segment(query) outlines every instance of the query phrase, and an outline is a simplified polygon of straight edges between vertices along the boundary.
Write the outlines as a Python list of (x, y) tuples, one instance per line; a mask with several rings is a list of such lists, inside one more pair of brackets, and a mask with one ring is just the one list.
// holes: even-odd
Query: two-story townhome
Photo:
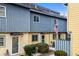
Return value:
[(8, 50), (10, 55), (17, 54), (17, 53), (19, 54), (23, 54), (24, 52), (23, 46), (24, 47), (26, 45), (30, 44), (34, 44), (42, 42), (42, 39), (44, 39), (45, 43), (50, 44), (48, 45), (52, 45), (53, 44), (54, 46), (54, 42), (56, 38), (56, 36), (54, 30), (54, 23), (57, 21), (54, 19), (57, 19), (58, 27), (59, 39), (66, 39), (67, 29), (67, 21), (66, 17), (62, 16), (60, 16), (60, 13), (46, 8), (33, 4), (29, 4), (25, 3), (26, 4), (21, 3), (17, 4), (19, 3), (0, 3), (0, 55), (5, 55), (6, 51), (7, 53), (7, 48)]

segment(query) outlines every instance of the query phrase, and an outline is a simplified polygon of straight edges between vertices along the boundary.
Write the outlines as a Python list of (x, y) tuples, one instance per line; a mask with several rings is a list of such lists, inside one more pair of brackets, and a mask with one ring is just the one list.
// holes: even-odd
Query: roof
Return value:
[(49, 9), (35, 4), (31, 3), (13, 3), (13, 4), (21, 6), (27, 8), (31, 9), (29, 10), (31, 11), (39, 13), (46, 15), (55, 17), (59, 18), (67, 20), (65, 19), (68, 19), (64, 16), (61, 16), (59, 12), (55, 11)]

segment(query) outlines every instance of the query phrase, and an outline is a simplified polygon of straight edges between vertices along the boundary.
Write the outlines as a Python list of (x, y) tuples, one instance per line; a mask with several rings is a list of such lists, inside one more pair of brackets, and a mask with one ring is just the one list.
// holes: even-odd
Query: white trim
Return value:
[(3, 37), (3, 46), (0, 46), (0, 48), (2, 48), (6, 46), (6, 36), (4, 35), (0, 35), (1, 36)]
[[(12, 50), (11, 53), (11, 55), (14, 55), (19, 54), (19, 36), (13, 36), (11, 37), (13, 41), (13, 37), (18, 37), (18, 52), (14, 53), (12, 53)], [(12, 49), (11, 50), (14, 48), (12, 46)], [(12, 45), (12, 43), (10, 44)]]
[(18, 53), (13, 53), (15, 54), (11, 54), (11, 56), (15, 56), (20, 54)]
[[(34, 14), (33, 17), (33, 23), (40, 23), (40, 17), (39, 15)], [(35, 16), (39, 17), (39, 22), (34, 22), (34, 16)]]
[(5, 15), (4, 16), (0, 16), (1, 17), (6, 17), (6, 7), (1, 5), (0, 6), (0, 7), (4, 7), (5, 11)]
[(71, 34), (70, 45), (70, 54), (72, 57), (73, 53), (73, 49), (72, 44), (73, 40), (72, 36), (73, 37), (71, 32), (70, 36)]
[(42, 40), (41, 39), (41, 34), (39, 32), (39, 42), (40, 44)]

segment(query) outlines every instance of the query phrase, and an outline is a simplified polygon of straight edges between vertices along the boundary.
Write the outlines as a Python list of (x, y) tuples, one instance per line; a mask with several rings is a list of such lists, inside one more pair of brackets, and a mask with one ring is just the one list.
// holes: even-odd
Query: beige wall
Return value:
[[(18, 52), (18, 54), (24, 54), (24, 49), (23, 49), (25, 45), (34, 44), (42, 42), (41, 41), (41, 34), (40, 33), (23, 33), (23, 35), (18, 35), (19, 39), (18, 38), (19, 43), (18, 41), (19, 46), (17, 47), (19, 47)], [(0, 48), (0, 55), (4, 55), (6, 51), (6, 49), (8, 49), (11, 56), (12, 54), (12, 38), (13, 36), (9, 34), (11, 33), (0, 33), (0, 35), (5, 35), (5, 46), (1, 47)], [(53, 40), (53, 33), (44, 33), (45, 37), (45, 43), (50, 44), (48, 45), (52, 45), (51, 42), (52, 40), (52, 42), (56, 40)], [(36, 35), (37, 34), (38, 36), (38, 41), (34, 41), (33, 43), (32, 39), (32, 35)]]
[[(24, 54), (24, 49), (23, 48), (25, 45), (32, 44), (40, 43), (41, 41), (39, 37), (38, 41), (32, 42), (32, 35), (35, 34), (39, 35), (40, 37), (40, 33), (23, 33), (23, 35), (20, 35), (18, 36), (19, 38), (18, 42), (19, 41), (18, 45), (19, 43), (19, 49), (18, 53), (20, 54)], [(12, 38), (13, 36), (9, 34), (11, 33), (0, 33), (0, 35), (5, 35), (5, 46), (1, 47), (0, 48), (0, 55), (4, 55), (6, 53), (6, 49), (8, 49), (11, 56), (12, 54)], [(52, 33), (46, 33), (44, 34), (45, 36), (45, 42), (50, 45), (53, 37), (52, 38)]]
[(24, 54), (24, 49), (23, 49), (25, 45), (28, 45), (29, 44), (29, 40), (28, 37), (29, 39), (28, 35), (29, 37), (28, 33), (23, 33), (23, 35), (20, 35), (19, 38), (19, 54)]
[[(5, 35), (5, 46), (0, 47), (0, 55), (5, 55), (7, 48), (9, 51), (10, 55), (14, 55), (12, 53), (12, 37), (14, 37), (9, 34), (11, 33), (3, 33), (5, 34), (1, 33), (0, 34), (1, 35)], [(29, 44), (28, 41), (28, 33), (25, 33), (22, 35), (17, 36), (19, 37), (18, 42), (19, 40), (18, 44), (19, 44), (18, 48), (19, 46), (18, 53), (19, 54), (24, 54), (24, 50), (23, 47), (28, 44)]]
[(52, 45), (51, 41), (52, 43), (54, 41), (53, 38), (53, 33), (45, 33), (45, 42), (50, 45)]
[(34, 44), (39, 43), (39, 38), (38, 41), (32, 41), (32, 35), (39, 35), (41, 33), (28, 33), (29, 35), (29, 44)]
[(79, 3), (71, 3), (73, 4), (68, 4), (68, 10), (69, 8), (68, 17), (68, 31), (71, 32), (72, 32), (71, 37), (71, 42), (72, 40), (71, 47), (71, 54), (74, 55), (79, 54)]
[[(6, 51), (6, 49), (10, 49), (9, 50), (11, 54), (11, 38), (9, 34), (7, 33), (3, 33), (5, 34), (0, 33), (0, 35), (5, 35), (5, 40), (4, 38), (5, 42), (5, 46), (0, 47), (0, 55), (5, 55)], [(7, 39), (7, 40), (6, 41), (6, 39)]]

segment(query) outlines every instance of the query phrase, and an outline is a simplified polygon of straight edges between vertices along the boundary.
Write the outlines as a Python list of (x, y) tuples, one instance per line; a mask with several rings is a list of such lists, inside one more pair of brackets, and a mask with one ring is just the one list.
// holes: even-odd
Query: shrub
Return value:
[(54, 52), (56, 56), (67, 56), (67, 53), (64, 51), (58, 50)]
[(44, 43), (38, 43), (34, 45), (37, 47), (38, 47), (38, 52), (41, 53), (45, 53), (49, 52), (49, 48), (48, 44)]
[(25, 55), (26, 54), (30, 56), (32, 56), (32, 53), (35, 53), (36, 49), (35, 50), (35, 45), (28, 45), (24, 46)]

